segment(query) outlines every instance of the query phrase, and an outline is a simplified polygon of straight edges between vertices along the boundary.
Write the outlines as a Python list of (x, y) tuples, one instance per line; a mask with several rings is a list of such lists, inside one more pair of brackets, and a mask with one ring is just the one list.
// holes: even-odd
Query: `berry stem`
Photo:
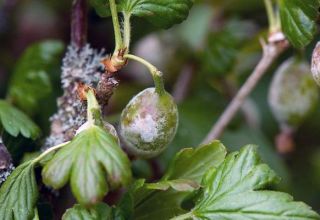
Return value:
[(119, 22), (117, 7), (115, 0), (109, 0), (110, 7), (112, 18), (114, 30), (115, 38), (115, 45), (116, 43), (114, 54), (118, 54), (118, 51), (123, 47), (123, 43), (122, 39), (121, 30)]
[(126, 49), (126, 52), (129, 53), (130, 44), (131, 38), (131, 23), (130, 25), (131, 14), (129, 13), (124, 12), (123, 15), (124, 20), (123, 23), (123, 31), (124, 45)]
[(124, 59), (125, 58), (133, 60), (139, 62), (147, 67), (153, 78), (156, 90), (156, 92), (160, 95), (162, 95), (165, 91), (163, 77), (163, 73), (160, 71), (153, 65), (144, 59), (140, 57), (131, 54), (128, 54), (124, 55)]
[(31, 162), (33, 163), (37, 163), (39, 162), (49, 154), (52, 152), (57, 150), (63, 147), (69, 143), (71, 142), (69, 141), (67, 142), (65, 142), (61, 144), (54, 146), (45, 151)]
[[(87, 120), (91, 126), (97, 124), (98, 121), (101, 116), (99, 113), (100, 113), (100, 107), (94, 93), (92, 89), (90, 89), (87, 93)], [(100, 115), (97, 115), (98, 114)]]
[(273, 7), (272, 0), (264, 0), (264, 2), (267, 13), (269, 24), (269, 30), (270, 34), (275, 33), (281, 31), (281, 25), (280, 18), (278, 10)]

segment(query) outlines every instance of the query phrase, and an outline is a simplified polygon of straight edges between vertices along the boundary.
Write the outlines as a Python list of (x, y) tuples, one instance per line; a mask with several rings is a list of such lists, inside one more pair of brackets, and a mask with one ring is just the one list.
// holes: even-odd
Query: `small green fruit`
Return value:
[(314, 82), (310, 73), (310, 66), (305, 62), (299, 59), (291, 58), (283, 63), (276, 72), (271, 84), (269, 91), (269, 104), (274, 115), (280, 124), (282, 130), (291, 129), (295, 129), (303, 123), (303, 122), (310, 114), (314, 110), (318, 100), (318, 89), (316, 83)]
[(120, 129), (121, 135), (126, 143), (129, 151), (138, 157), (147, 158), (155, 157), (165, 150), (174, 137), (178, 126), (178, 109), (171, 95), (164, 91), (160, 96), (156, 91), (155, 88), (148, 88), (137, 95), (131, 100), (123, 111), (121, 116)]

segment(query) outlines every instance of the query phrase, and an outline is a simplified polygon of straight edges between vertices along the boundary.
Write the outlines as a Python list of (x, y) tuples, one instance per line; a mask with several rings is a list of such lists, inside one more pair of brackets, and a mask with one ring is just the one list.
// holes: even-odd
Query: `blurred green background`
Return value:
[[(237, 89), (242, 85), (261, 57), (260, 37), (266, 37), (268, 23), (262, 0), (210, 0), (196, 2), (187, 21), (168, 30), (158, 30), (143, 20), (135, 19), (133, 23), (133, 53), (140, 55), (154, 64), (165, 73), (167, 90), (174, 96), (179, 104), (180, 122), (176, 137), (166, 152), (156, 159), (161, 171), (165, 169), (173, 155), (181, 148), (198, 146), (229, 102)], [(275, 71), (282, 62), (293, 55), (302, 52), (291, 49), (281, 56), (268, 72), (224, 134), (222, 140), (230, 151), (236, 150), (247, 144), (258, 144), (263, 160), (267, 163), (282, 177), (282, 183), (278, 188), (294, 195), (295, 199), (304, 201), (320, 212), (320, 138), (318, 132), (320, 128), (320, 106), (299, 128), (295, 135), (296, 148), (292, 153), (284, 156), (277, 153), (274, 140), (279, 131), (279, 127), (270, 110), (267, 99), (270, 82)], [(57, 40), (62, 42), (65, 49), (70, 39), (70, 11), (71, 1), (41, 0), (0, 0), (0, 98), (6, 97), (17, 62), (25, 50), (34, 43), (46, 40)], [(21, 138), (12, 138), (4, 134), (7, 145), (17, 165), (27, 152), (38, 151), (49, 130), (49, 118), (56, 110), (55, 100), (61, 94), (60, 83), (60, 67), (63, 55), (62, 49), (55, 57), (56, 61), (49, 68), (49, 78), (43, 80), (48, 84), (44, 93), (35, 104), (34, 111), (28, 113), (42, 129), (42, 139), (35, 143)], [(121, 82), (109, 105), (107, 119), (116, 125), (121, 111), (131, 98), (144, 88), (152, 85), (152, 80), (144, 66), (131, 63), (117, 75)], [(110, 54), (114, 47), (112, 20), (99, 18), (93, 9), (89, 9), (88, 42), (95, 48), (104, 48)], [(136, 177), (147, 177), (152, 178), (151, 169), (146, 161), (133, 161), (133, 167)], [(312, 50), (316, 42), (313, 42), (303, 53), (309, 63)], [(40, 92), (44, 88), (38, 88)]]

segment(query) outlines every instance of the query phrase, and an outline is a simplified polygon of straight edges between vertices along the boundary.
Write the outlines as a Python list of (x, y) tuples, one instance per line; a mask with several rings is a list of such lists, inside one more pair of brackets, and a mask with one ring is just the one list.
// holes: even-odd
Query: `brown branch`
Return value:
[(71, 42), (78, 46), (80, 48), (81, 48), (86, 44), (87, 40), (87, 11), (88, 9), (87, 4), (87, 0), (74, 0), (72, 5), (71, 26)]
[(286, 40), (274, 41), (269, 41), (267, 45), (264, 41), (261, 41), (263, 50), (263, 54), (261, 59), (256, 67), (250, 76), (226, 109), (203, 141), (203, 143), (208, 143), (213, 140), (219, 138), (227, 126), (233, 118), (248, 96), (252, 91), (271, 65), (275, 60), (289, 45)]

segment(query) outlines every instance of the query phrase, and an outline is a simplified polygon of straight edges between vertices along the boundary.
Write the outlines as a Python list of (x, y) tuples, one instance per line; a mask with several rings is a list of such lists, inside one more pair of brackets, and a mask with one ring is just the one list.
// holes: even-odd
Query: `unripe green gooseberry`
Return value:
[(303, 122), (310, 114), (314, 110), (318, 100), (318, 89), (316, 83), (314, 82), (310, 73), (310, 67), (308, 63), (298, 58), (290, 58), (282, 64), (276, 72), (272, 81), (269, 91), (269, 103), (272, 111), (275, 117), (280, 124), (282, 130), (295, 129), (303, 123)]
[(155, 88), (148, 88), (136, 95), (128, 104), (122, 112), (120, 124), (120, 133), (128, 148), (129, 152), (136, 156), (143, 158), (150, 158), (158, 155), (165, 150), (174, 137), (178, 126), (178, 109), (171, 95), (164, 91), (160, 95)]

